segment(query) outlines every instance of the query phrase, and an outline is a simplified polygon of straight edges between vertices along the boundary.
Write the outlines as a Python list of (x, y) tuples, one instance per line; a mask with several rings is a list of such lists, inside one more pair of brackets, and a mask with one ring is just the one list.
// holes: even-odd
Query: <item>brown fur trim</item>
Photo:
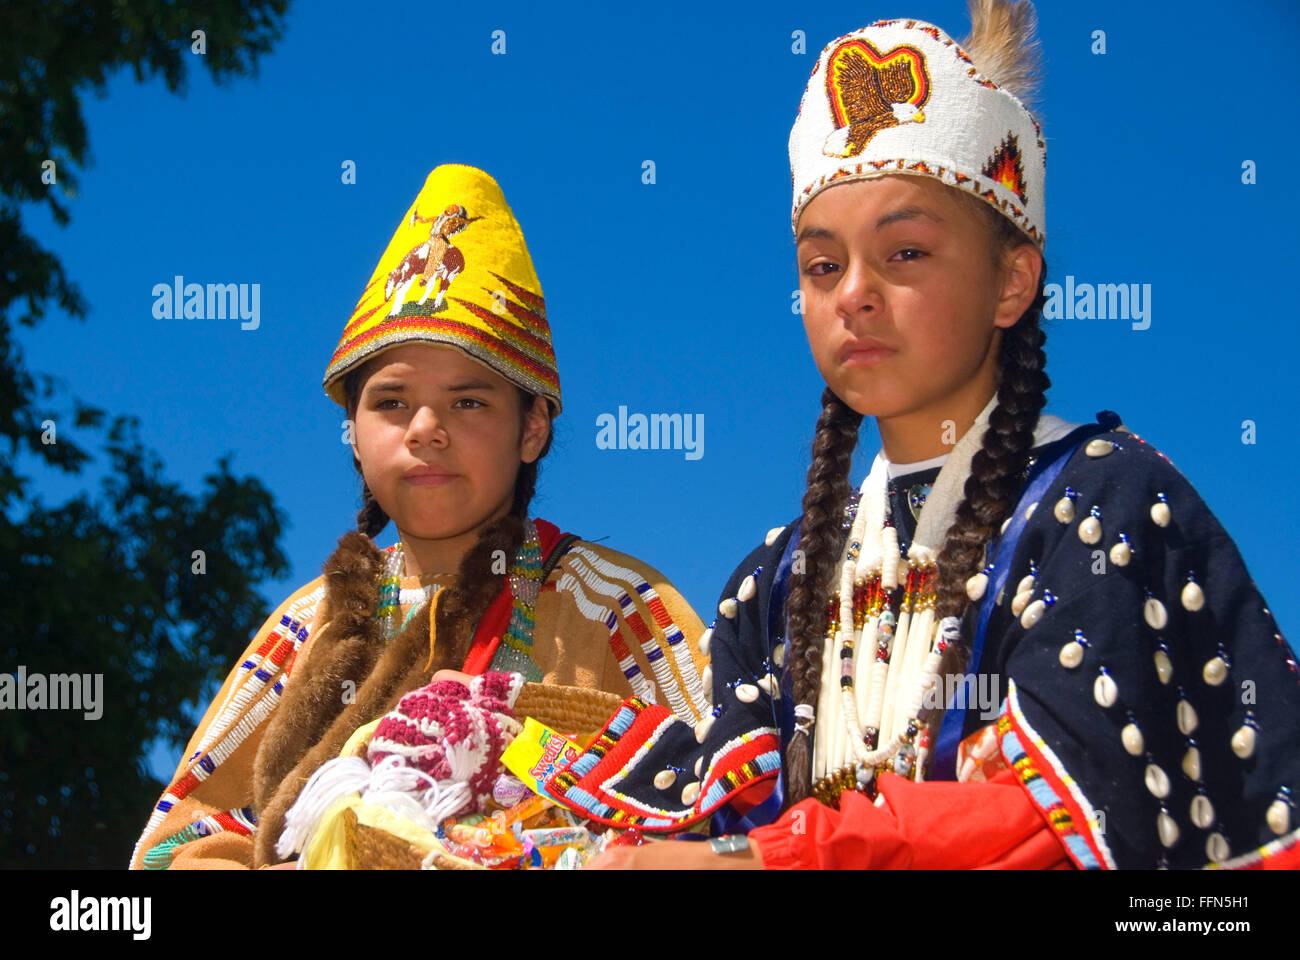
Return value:
[[(431, 672), (423, 670), (429, 639), (429, 609), (425, 605), (386, 649), (382, 648), (378, 624), (373, 615), (378, 599), (378, 584), (383, 559), (371, 540), (351, 531), (341, 538), (337, 549), (325, 566), (327, 597), (335, 618), (313, 642), (307, 661), (298, 666), (302, 672), (285, 685), (284, 699), (273, 714), (254, 763), (255, 803), (260, 823), (256, 832), (256, 866), (279, 861), (274, 849), (283, 827), (283, 818), (308, 779), (325, 761), (337, 756), (349, 736), (359, 727), (391, 710), (402, 693), (428, 682)], [(344, 703), (344, 681), (352, 681), (355, 692), (353, 703)]]
[(254, 804), (260, 811), (283, 779), (312, 744), (318, 742), (330, 720), (342, 709), (341, 696), (343, 681), (352, 680), (358, 688), (372, 666), (378, 651), (378, 628), (371, 613), (376, 593), (374, 583), (382, 568), (382, 558), (371, 540), (351, 531), (340, 538), (338, 546), (324, 566), (326, 592), (323, 602), (330, 612), (330, 621), (322, 632), (311, 640), (308, 659), (296, 663), (292, 678), (285, 684), (282, 701), (273, 712), (254, 761)]
[(341, 708), (318, 741), (313, 744), (281, 782), (265, 803), (258, 808), (259, 822), (256, 838), (256, 866), (279, 861), (274, 847), (283, 829), (284, 817), (313, 773), (325, 762), (338, 756), (349, 737), (360, 727), (394, 709), (403, 694), (428, 683), (433, 671), (424, 669), (429, 640), (429, 609), (425, 604), (391, 644), (380, 653), (369, 676), (358, 686), (354, 702), (343, 706), (341, 690), (335, 694)]

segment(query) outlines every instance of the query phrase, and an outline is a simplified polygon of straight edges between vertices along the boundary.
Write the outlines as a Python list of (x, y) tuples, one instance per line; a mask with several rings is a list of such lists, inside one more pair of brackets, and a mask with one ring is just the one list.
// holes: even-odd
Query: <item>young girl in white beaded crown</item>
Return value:
[[(607, 852), (595, 867), (1013, 867), (1296, 866), (1300, 861), (1293, 793), (1300, 788), (1300, 698), (1295, 661), (1232, 541), (1184, 476), (1109, 410), (1083, 426), (1044, 413), (1045, 146), (1029, 107), (1036, 78), (1034, 12), (1028, 1), (971, 0), (972, 36), (959, 44), (934, 25), (911, 19), (882, 20), (827, 45), (808, 84), (790, 138), (797, 259), (808, 343), (826, 382), (801, 517), (771, 532), (734, 572), (702, 644), (711, 656), (713, 714), (692, 731), (655, 707), (628, 702), (599, 743), (549, 787), (583, 815), (669, 834), (712, 815), (709, 844), (662, 843)], [(882, 446), (858, 494), (847, 479), (861, 421), (873, 416)]]

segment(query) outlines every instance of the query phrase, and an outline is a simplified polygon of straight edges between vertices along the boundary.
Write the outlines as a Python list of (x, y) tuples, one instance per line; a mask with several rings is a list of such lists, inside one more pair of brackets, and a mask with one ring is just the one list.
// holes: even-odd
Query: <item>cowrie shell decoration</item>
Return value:
[(1203, 678), (1208, 685), (1215, 686), (1221, 685), (1227, 677), (1228, 665), (1222, 657), (1217, 656), (1206, 662), (1203, 668)]
[(1167, 610), (1161, 601), (1153, 596), (1148, 596), (1144, 603), (1143, 614), (1146, 623), (1154, 630), (1163, 630), (1168, 622)]
[(1118, 691), (1115, 680), (1103, 669), (1094, 682), (1094, 699), (1101, 707), (1110, 707), (1115, 703), (1118, 697)]
[(1179, 828), (1174, 820), (1163, 808), (1157, 818), (1157, 829), (1161, 843), (1167, 848), (1172, 848), (1178, 841), (1180, 834)]
[(1023, 628), (1029, 629), (1040, 620), (1047, 605), (1043, 599), (1038, 599), (1029, 604), (1025, 607), (1020, 619)]
[(1165, 650), (1161, 649), (1157, 649), (1154, 654), (1154, 661), (1158, 677), (1162, 684), (1168, 684), (1172, 676), (1173, 669), (1171, 660)]
[(1163, 800), (1170, 792), (1170, 782), (1168, 776), (1158, 765), (1151, 763), (1146, 768), (1144, 779), (1146, 786), (1153, 796)]
[(709, 657), (709, 650), (714, 628), (710, 625), (700, 636), (697, 642), (697, 646), (701, 654), (705, 657)]
[(1139, 756), (1144, 752), (1144, 738), (1138, 726), (1130, 721), (1121, 731), (1121, 740), (1125, 749), (1130, 755)]
[(1091, 545), (1099, 542), (1102, 533), (1100, 519), (1100, 509), (1094, 505), (1090, 512), (1090, 516), (1081, 521), (1078, 527), (1077, 531), (1080, 541)]
[(1272, 803), (1266, 812), (1266, 822), (1271, 830), (1277, 835), (1282, 835), (1288, 832), (1290, 828), (1290, 808), (1286, 801), (1280, 798)]
[(715, 718), (711, 713), (702, 719), (695, 729), (695, 737), (698, 743), (703, 743), (707, 736), (710, 729), (714, 722)]
[(1084, 647), (1076, 640), (1071, 640), (1062, 646), (1059, 655), (1060, 663), (1067, 668), (1072, 669), (1078, 667), (1082, 661), (1084, 653)]
[(1168, 526), (1171, 518), (1170, 510), (1163, 492), (1158, 495), (1158, 501), (1151, 506), (1150, 511), (1151, 519), (1159, 526), (1164, 527)]
[(1214, 821), (1214, 806), (1206, 794), (1199, 794), (1192, 799), (1190, 809), (1190, 816), (1193, 823), (1202, 830), (1211, 826)]
[(1256, 733), (1252, 726), (1243, 724), (1231, 737), (1231, 749), (1236, 756), (1241, 759), (1247, 759), (1252, 756), (1256, 745)]

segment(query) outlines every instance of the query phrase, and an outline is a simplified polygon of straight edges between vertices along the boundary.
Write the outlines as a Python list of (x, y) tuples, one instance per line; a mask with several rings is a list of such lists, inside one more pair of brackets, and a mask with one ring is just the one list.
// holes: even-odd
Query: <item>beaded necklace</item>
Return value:
[[(508, 577), (513, 597), (511, 619), (491, 666), (493, 670), (522, 673), (527, 681), (540, 681), (544, 674), (530, 656), (535, 624), (535, 608), (541, 587), (542, 556), (539, 536), (535, 524), (529, 519), (525, 526), (525, 540), (516, 551), (508, 572)], [(403, 544), (400, 540), (384, 551), (384, 568), (381, 574), (379, 596), (375, 617), (380, 621), (385, 644), (390, 643), (401, 631), (414, 615), (444, 585), (432, 584), (420, 588), (421, 597), (402, 618), (401, 612), (401, 582), (405, 569)]]
[(840, 562), (838, 589), (830, 600), (817, 712), (804, 708), (796, 713), (798, 728), (807, 734), (815, 716), (822, 721), (813, 745), (812, 770), (813, 796), (832, 805), (846, 788), (869, 792), (878, 773), (887, 770), (919, 781), (923, 778), (930, 752), (928, 731), (920, 719), (923, 707), (934, 707), (943, 652), (961, 635), (958, 618), (948, 617), (936, 624), (937, 548), (955, 516), (972, 458), (980, 443), (997, 396), (991, 399), (946, 460), (918, 515), (916, 533), (905, 557), (901, 554), (897, 527), (891, 522), (888, 494), (888, 462), (881, 451), (865, 481)]
[(380, 622), (384, 644), (388, 645), (403, 629), (411, 614), (419, 610), (432, 596), (432, 585), (422, 588), (423, 598), (413, 606), (405, 619), (401, 618), (401, 582), (405, 569), (405, 562), (403, 545), (400, 540), (395, 544), (387, 548), (384, 554), (384, 567), (380, 581), (379, 598), (375, 615)]
[(535, 624), (535, 609), (542, 585), (541, 578), (543, 565), (540, 542), (535, 526), (530, 520), (527, 524), (526, 540), (515, 554), (508, 576), (513, 598), (510, 624), (492, 661), (491, 670), (521, 673), (527, 682), (540, 682), (545, 674), (530, 656)]

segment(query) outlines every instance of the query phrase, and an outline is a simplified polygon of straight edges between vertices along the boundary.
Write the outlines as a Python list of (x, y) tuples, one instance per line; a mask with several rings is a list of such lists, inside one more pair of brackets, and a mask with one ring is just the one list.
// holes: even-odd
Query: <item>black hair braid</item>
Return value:
[[(363, 504), (356, 517), (356, 529), (373, 540), (387, 525), (390, 519), (373, 495), (364, 479), (363, 474), (361, 495)], [(354, 459), (354, 465), (358, 473), (362, 473), (360, 462)]]
[[(799, 542), (802, 564), (796, 566), (786, 607), (790, 645), (789, 665), (795, 702), (816, 707), (819, 693), (831, 581), (844, 538), (844, 510), (852, 492), (848, 476), (862, 418), (827, 387), (822, 394), (822, 411), (818, 419), (805, 492)], [(810, 735), (795, 735), (786, 748), (786, 802), (789, 807), (810, 794)]]

